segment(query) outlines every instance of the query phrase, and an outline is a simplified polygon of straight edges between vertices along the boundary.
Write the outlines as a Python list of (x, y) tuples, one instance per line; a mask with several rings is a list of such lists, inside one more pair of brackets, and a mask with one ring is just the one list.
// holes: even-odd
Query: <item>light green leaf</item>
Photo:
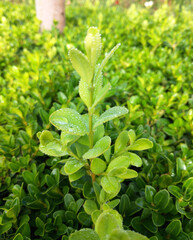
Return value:
[(112, 231), (108, 240), (130, 240), (132, 239), (128, 236), (127, 232), (121, 229), (116, 229)]
[(121, 116), (127, 114), (128, 112), (128, 111), (125, 107), (121, 107), (117, 106), (112, 108), (111, 108), (105, 111), (99, 118), (94, 125), (94, 129), (95, 128), (100, 125), (106, 122)]
[(111, 84), (109, 83), (108, 83), (101, 89), (100, 87), (98, 91), (97, 87), (95, 91), (94, 89), (94, 97), (95, 95), (94, 99), (94, 102), (92, 107), (95, 107), (98, 103), (104, 99), (107, 93), (111, 88)]
[(92, 149), (91, 149), (83, 155), (83, 158), (86, 159), (96, 158), (97, 157), (104, 153), (110, 146), (111, 142), (111, 138), (107, 136), (106, 136), (102, 138), (98, 141), (97, 142)]
[(90, 95), (89, 84), (82, 78), (79, 83), (79, 94), (82, 100), (88, 108), (89, 107), (91, 106)]
[(97, 175), (98, 174), (100, 174), (104, 172), (106, 168), (106, 163), (102, 160), (98, 158), (94, 158), (91, 163), (91, 167), (90, 167), (92, 172)]
[(100, 240), (97, 234), (94, 230), (90, 229), (82, 229), (79, 231), (77, 231), (71, 234), (69, 238), (69, 240)]
[(100, 55), (101, 51), (101, 37), (99, 31), (96, 27), (90, 27), (88, 31), (85, 40), (85, 47), (89, 61), (93, 69), (94, 69), (96, 63)]
[(107, 163), (109, 163), (111, 154), (111, 145), (108, 150), (105, 152), (104, 151), (104, 155), (103, 153), (105, 159)]
[(93, 71), (87, 58), (82, 52), (75, 48), (71, 48), (69, 52), (70, 62), (71, 60), (72, 65), (77, 72), (81, 77), (83, 80), (89, 84), (90, 84), (91, 81), (93, 76)]
[(74, 173), (70, 175), (69, 174), (69, 178), (70, 182), (71, 182), (75, 181), (79, 179), (83, 176), (84, 176), (86, 172), (84, 168), (81, 168), (81, 169)]
[(86, 200), (84, 204), (84, 209), (87, 214), (91, 215), (94, 211), (98, 210), (98, 208), (95, 201), (93, 200)]
[(143, 138), (136, 140), (133, 144), (128, 147), (127, 150), (135, 150), (139, 151), (148, 149), (153, 147), (153, 144), (149, 139)]
[(103, 178), (102, 176), (101, 183), (101, 184), (103, 188), (105, 191), (106, 192), (111, 194), (112, 193), (117, 192), (118, 188), (119, 190), (120, 184), (117, 179), (118, 178), (114, 177), (104, 176)]
[(134, 142), (136, 138), (136, 135), (134, 130), (130, 129), (128, 132), (128, 136), (130, 140), (130, 144), (131, 146)]
[(147, 240), (149, 239), (145, 236), (130, 230), (125, 231), (127, 232), (129, 237), (130, 237), (130, 240)]
[(116, 177), (118, 177), (122, 179), (127, 179), (134, 178), (138, 176), (138, 174), (135, 170), (129, 169), (128, 168), (126, 172), (121, 174)]
[(39, 137), (40, 141), (40, 143), (39, 150), (45, 154), (51, 156), (58, 157), (68, 155), (68, 152), (66, 150), (66, 146), (61, 144), (61, 143), (58, 139), (54, 139), (54, 138), (50, 132), (46, 130), (42, 132)]
[(40, 142), (42, 146), (46, 146), (46, 145), (54, 140), (54, 138), (51, 132), (47, 130), (43, 130), (45, 131), (42, 131), (39, 137)]
[(124, 150), (126, 147), (129, 140), (128, 131), (122, 131), (117, 138), (115, 142), (115, 148), (114, 152), (115, 154), (119, 152)]
[(50, 118), (50, 122), (56, 127), (60, 130), (64, 131), (69, 134), (74, 135), (82, 136), (86, 134), (88, 132), (83, 118), (78, 112), (72, 109), (68, 108), (64, 108), (59, 110), (58, 110), (51, 114)]
[(84, 163), (78, 160), (74, 159), (71, 159), (67, 161), (65, 165), (64, 169), (66, 173), (67, 174), (69, 175), (74, 173), (76, 172), (84, 166)]
[(110, 209), (109, 210), (105, 210), (98, 218), (95, 225), (95, 230), (98, 234), (100, 238), (100, 240), (107, 240), (109, 239), (109, 235), (111, 234), (113, 230), (118, 229), (122, 229), (122, 218), (120, 214), (119, 215), (117, 211)]
[(127, 152), (123, 155), (129, 157), (129, 159), (130, 165), (138, 167), (141, 167), (142, 165), (142, 161), (140, 157), (136, 154), (129, 152)]
[(92, 213), (91, 217), (94, 224), (95, 224), (98, 218), (102, 212), (102, 210), (96, 210), (93, 212)]
[(78, 136), (65, 133), (67, 132), (62, 132), (61, 135), (60, 140), (61, 138), (61, 142), (63, 145), (67, 145), (67, 144), (71, 145), (72, 143), (73, 142), (80, 138), (80, 136)]
[(118, 176), (127, 172), (127, 168), (125, 167), (119, 167), (121, 168), (116, 167), (114, 168), (113, 169), (109, 171), (108, 176), (114, 177), (112, 176)]
[(127, 156), (120, 156), (111, 161), (107, 169), (107, 172), (110, 172), (112, 169), (117, 168), (121, 168), (125, 167), (123, 168), (128, 168), (130, 164), (130, 158)]
[(102, 62), (99, 68), (98, 69), (98, 70), (95, 77), (98, 78), (98, 77), (101, 73), (103, 69), (103, 68), (107, 62), (112, 56), (116, 50), (117, 50), (120, 45), (120, 43), (116, 45), (110, 52), (106, 54), (105, 58)]

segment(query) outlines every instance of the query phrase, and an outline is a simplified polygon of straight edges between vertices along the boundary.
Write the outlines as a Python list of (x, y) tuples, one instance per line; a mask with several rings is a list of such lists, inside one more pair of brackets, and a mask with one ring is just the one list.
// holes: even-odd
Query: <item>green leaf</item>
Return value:
[(142, 161), (140, 157), (136, 154), (134, 153), (128, 152), (123, 154), (125, 155), (123, 156), (128, 156), (129, 158), (130, 165), (138, 167), (141, 167), (142, 165)]
[(119, 167), (121, 168), (116, 167), (114, 168), (113, 169), (109, 171), (108, 176), (112, 177), (117, 176), (118, 176), (127, 172), (127, 168), (125, 167)]
[(131, 238), (129, 237), (127, 232), (121, 229), (116, 229), (112, 231), (108, 239), (109, 240), (131, 240)]
[(176, 220), (174, 220), (167, 226), (165, 231), (170, 234), (174, 236), (178, 236), (182, 230), (182, 225), (180, 220), (174, 219)]
[(82, 52), (75, 48), (71, 48), (69, 52), (70, 61), (71, 61), (73, 67), (81, 77), (83, 80), (89, 84), (90, 84), (91, 81), (93, 76), (93, 71), (88, 60), (88, 59)]
[(86, 174), (86, 172), (84, 168), (81, 168), (81, 169), (74, 173), (69, 175), (69, 178), (70, 182), (73, 182), (81, 178), (82, 177)]
[(98, 210), (98, 208), (94, 200), (86, 200), (84, 204), (84, 209), (86, 213), (90, 215), (96, 210)]
[(91, 229), (82, 229), (79, 231), (77, 231), (71, 234), (69, 238), (69, 240), (84, 240), (82, 239), (87, 240), (100, 240), (99, 237), (95, 231)]
[(158, 227), (162, 226), (165, 222), (165, 217), (160, 214), (159, 214), (155, 212), (152, 213), (152, 218), (153, 224), (157, 227)]
[(96, 64), (101, 52), (101, 37), (99, 31), (96, 27), (90, 27), (87, 33), (87, 35), (84, 42), (85, 44), (85, 48), (87, 53), (88, 59), (93, 69), (94, 69), (95, 65)]
[(74, 173), (76, 172), (84, 166), (84, 163), (82, 161), (74, 159), (69, 159), (66, 163), (64, 169), (66, 173), (67, 174), (69, 175)]
[(135, 150), (139, 151), (148, 149), (153, 147), (153, 143), (148, 139), (142, 138), (137, 140), (133, 143), (133, 144), (128, 147), (127, 150)]
[(12, 222), (7, 222), (3, 224), (0, 224), (0, 234), (2, 234), (8, 231), (12, 226)]
[(91, 226), (92, 223), (91, 216), (90, 217), (87, 213), (83, 212), (80, 212), (77, 217), (80, 223), (86, 226)]
[(130, 164), (130, 158), (126, 156), (120, 156), (112, 160), (109, 164), (108, 169), (107, 167), (107, 172), (110, 172), (112, 169), (117, 168), (128, 168)]
[(56, 127), (60, 130), (64, 131), (69, 134), (74, 135), (82, 136), (86, 134), (88, 132), (85, 124), (84, 119), (78, 112), (73, 109), (68, 108), (65, 108), (58, 110), (51, 114), (50, 117), (50, 122)]
[(114, 199), (114, 200), (107, 202), (107, 204), (110, 208), (114, 208), (120, 203), (120, 199)]
[(91, 217), (94, 224), (95, 224), (98, 218), (103, 211), (101, 210), (96, 210), (93, 212), (92, 213)]
[(193, 189), (193, 177), (191, 177), (187, 179), (184, 183), (182, 187), (182, 190), (185, 191), (185, 194), (190, 193)]
[(129, 169), (127, 169), (126, 172), (123, 173), (117, 176), (119, 178), (123, 179), (127, 179), (134, 178), (138, 176), (138, 174), (135, 170)]
[(97, 175), (98, 174), (100, 174), (104, 172), (106, 168), (106, 163), (102, 160), (98, 158), (94, 158), (91, 163), (91, 166), (90, 167), (92, 172)]
[(91, 107), (91, 103), (92, 105), (90, 95), (89, 84), (83, 79), (81, 79), (79, 83), (79, 94), (82, 100), (88, 108)]
[(100, 92), (98, 89), (94, 90), (94, 97), (95, 95), (94, 99), (94, 102), (92, 106), (94, 108), (99, 102), (103, 100), (108, 92), (111, 88), (111, 84), (108, 82), (101, 90), (100, 88)]
[(14, 238), (13, 240), (23, 240), (23, 238), (21, 234), (19, 232)]
[(55, 139), (52, 135), (52, 133), (46, 130), (45, 130), (40, 133), (39, 140), (40, 138), (40, 143), (39, 150), (45, 154), (51, 156), (59, 157), (62, 156), (68, 155), (68, 151), (67, 153), (66, 148), (63, 144), (62, 146), (61, 142), (57, 139)]
[(117, 50), (120, 45), (120, 43), (116, 45), (110, 52), (106, 54), (105, 58), (102, 62), (97, 71), (95, 78), (99, 78), (98, 77), (101, 73), (103, 69), (103, 68), (107, 62), (112, 56), (116, 50)]
[(129, 140), (128, 131), (122, 131), (117, 138), (115, 142), (115, 146), (114, 150), (115, 148), (114, 152), (115, 154), (124, 150), (126, 147)]
[(149, 185), (146, 185), (145, 188), (145, 197), (147, 202), (152, 203), (153, 203), (153, 198), (156, 192), (156, 189)]
[(129, 195), (123, 194), (121, 197), (119, 208), (119, 211), (122, 215), (126, 213), (129, 209), (131, 202), (130, 204), (130, 200), (128, 196)]
[(25, 171), (23, 171), (22, 176), (23, 177), (25, 182), (28, 184), (34, 184), (35, 175), (29, 171), (27, 170)]
[(106, 192), (111, 194), (112, 193), (117, 192), (118, 188), (119, 190), (120, 184), (116, 178), (114, 177), (104, 176), (103, 178), (102, 176), (101, 183), (101, 184), (103, 188), (105, 191)]
[(130, 141), (130, 145), (131, 145), (135, 142), (136, 138), (136, 135), (134, 130), (130, 129), (128, 132), (128, 136)]
[(69, 211), (71, 203), (75, 203), (73, 204), (76, 205), (74, 197), (70, 194), (67, 193), (64, 197), (64, 202), (65, 206)]
[(118, 213), (117, 211), (110, 209), (105, 211), (98, 217), (98, 218), (95, 225), (95, 230), (98, 234), (100, 238), (100, 240), (108, 240), (109, 235), (111, 234), (113, 230), (118, 229), (122, 229), (122, 218)]
[(154, 199), (154, 203), (157, 208), (162, 210), (166, 208), (169, 203), (170, 197), (168, 191), (164, 189), (165, 190), (161, 190), (155, 194)]
[(130, 237), (131, 240), (147, 240), (149, 239), (145, 236), (140, 234), (133, 231), (128, 230), (125, 232), (127, 232), (129, 237)]
[(169, 187), (168, 185), (168, 191), (178, 199), (183, 198), (182, 190), (178, 187), (174, 185), (170, 185)]
[(100, 116), (96, 122), (95, 121), (94, 128), (95, 128), (100, 125), (106, 122), (116, 118), (124, 115), (128, 113), (128, 111), (125, 107), (121, 107), (118, 106), (111, 108), (107, 110)]
[(94, 188), (91, 182), (90, 181), (86, 181), (83, 188), (83, 194), (85, 198), (89, 199), (93, 199), (95, 196)]
[(39, 137), (40, 142), (42, 146), (46, 146), (46, 145), (54, 140), (54, 138), (51, 132), (47, 130), (43, 130), (45, 131), (42, 131), (40, 136)]
[(83, 155), (83, 158), (86, 159), (90, 159), (95, 158), (99, 156), (105, 152), (110, 146), (111, 142), (111, 138), (107, 136), (106, 136), (102, 138), (98, 141), (97, 142), (92, 149), (91, 149)]
[(66, 147), (61, 144), (60, 141), (55, 139), (55, 140), (49, 143), (45, 146), (40, 145), (39, 148), (40, 151), (47, 155), (55, 157), (59, 157), (63, 156), (68, 155), (68, 152), (66, 151)]

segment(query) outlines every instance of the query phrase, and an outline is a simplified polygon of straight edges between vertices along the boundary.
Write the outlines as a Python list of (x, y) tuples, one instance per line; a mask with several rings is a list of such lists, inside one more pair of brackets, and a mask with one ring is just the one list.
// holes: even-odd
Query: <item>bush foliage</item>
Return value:
[(103, 78), (104, 84), (111, 83), (111, 89), (105, 99), (96, 109), (96, 114), (99, 115), (112, 107), (121, 106), (128, 108), (129, 112), (124, 118), (112, 120), (105, 124), (105, 135), (110, 137), (113, 145), (121, 132), (132, 130), (136, 133), (137, 138), (149, 138), (153, 143), (153, 148), (142, 152), (137, 152), (143, 163), (142, 167), (132, 169), (138, 172), (138, 177), (121, 182), (121, 189), (116, 198), (113, 207), (122, 215), (124, 230), (130, 229), (145, 235), (152, 240), (173, 239), (177, 240), (181, 239), (186, 240), (193, 239), (193, 158), (192, 142), (193, 128), (193, 75), (192, 71), (193, 53), (193, 17), (191, 12), (184, 8), (181, 12), (172, 10), (167, 5), (153, 12), (132, 5), (128, 10), (117, 7), (105, 8), (84, 8), (73, 6), (69, 6), (66, 11), (67, 25), (64, 31), (64, 35), (60, 35), (55, 28), (50, 32), (39, 33), (39, 23), (35, 17), (35, 10), (29, 5), (19, 5), (8, 3), (0, 3), (0, 82), (1, 86), (0, 93), (0, 219), (0, 239), (20, 240), (35, 239), (44, 239), (48, 240), (59, 239), (66, 240), (76, 230), (92, 227), (92, 220), (89, 214), (85, 212), (85, 202), (93, 199), (92, 187), (88, 184), (84, 186), (86, 179), (78, 182), (70, 182), (64, 172), (66, 157), (48, 157), (39, 151), (39, 141), (36, 134), (40, 131), (49, 130), (57, 138), (58, 134), (49, 121), (49, 116), (61, 108), (70, 108), (81, 114), (86, 114), (86, 108), (79, 96), (78, 87), (80, 77), (72, 68), (68, 55), (69, 49), (74, 46), (83, 51), (84, 47), (83, 41), (89, 26), (97, 26), (102, 36), (102, 56), (120, 41), (121, 45), (114, 56), (104, 68)]

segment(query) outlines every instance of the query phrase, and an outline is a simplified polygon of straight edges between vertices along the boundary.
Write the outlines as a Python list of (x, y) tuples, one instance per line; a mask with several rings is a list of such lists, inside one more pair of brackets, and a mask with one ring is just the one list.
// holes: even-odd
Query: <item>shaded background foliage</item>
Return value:
[(157, 9), (146, 9), (136, 5), (131, 5), (128, 9), (121, 6), (109, 6), (88, 4), (83, 9), (75, 0), (66, 8), (66, 19), (67, 25), (64, 30), (64, 35), (60, 35), (54, 27), (51, 32), (39, 33), (39, 22), (35, 17), (35, 11), (29, 0), (27, 4), (17, 4), (4, 2), (0, 2), (0, 86), (0, 191), (0, 239), (66, 239), (71, 232), (86, 226), (91, 228), (91, 221), (82, 207), (84, 197), (77, 188), (73, 189), (70, 185), (67, 178), (60, 171), (63, 165), (59, 158), (52, 158), (42, 155), (38, 149), (38, 140), (35, 133), (44, 129), (52, 130), (48, 120), (49, 114), (62, 107), (68, 107), (73, 108), (82, 113), (85, 109), (78, 95), (78, 87), (79, 77), (73, 70), (68, 58), (68, 51), (71, 46), (75, 46), (83, 51), (82, 41), (89, 26), (97, 26), (102, 34), (103, 48), (108, 52), (117, 42), (121, 42), (121, 46), (109, 64), (105, 67), (104, 80), (108, 79), (111, 83), (112, 87), (108, 97), (98, 110), (100, 111), (119, 104), (124, 104), (130, 111), (126, 119), (112, 121), (106, 125), (107, 129), (106, 133), (114, 140), (123, 129), (135, 129), (138, 136), (150, 137), (154, 143), (154, 148), (141, 154), (143, 161), (143, 166), (140, 170), (138, 178), (124, 183), (119, 196), (121, 201), (117, 209), (123, 216), (125, 228), (129, 228), (147, 235), (153, 240), (160, 239), (193, 239), (192, 203), (193, 199), (193, 152), (192, 148), (193, 122), (193, 76), (192, 72), (193, 48), (193, 20), (192, 13), (189, 9), (191, 5), (179, 9), (179, 5), (171, 7), (164, 5)]

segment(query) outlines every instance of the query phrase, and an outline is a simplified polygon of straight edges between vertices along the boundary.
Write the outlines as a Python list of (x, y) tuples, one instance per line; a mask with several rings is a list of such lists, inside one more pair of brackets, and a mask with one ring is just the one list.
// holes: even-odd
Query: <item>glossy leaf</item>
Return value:
[(148, 149), (153, 147), (153, 143), (148, 139), (143, 138), (136, 140), (136, 141), (126, 149), (130, 150), (134, 150), (139, 151)]
[(153, 202), (153, 198), (156, 192), (155, 188), (149, 185), (146, 185), (145, 188), (145, 197), (147, 202), (152, 203)]
[(145, 236), (141, 234), (137, 233), (133, 231), (128, 230), (125, 232), (127, 232), (129, 237), (130, 237), (131, 240), (147, 240), (149, 239)]
[(42, 132), (39, 137), (40, 141), (40, 145), (39, 147), (40, 151), (47, 155), (52, 156), (58, 157), (68, 155), (68, 151), (67, 153), (66, 148), (63, 144), (62, 146), (61, 142), (57, 139), (55, 139), (52, 135), (52, 133), (46, 130)]
[(97, 157), (104, 153), (110, 146), (111, 142), (111, 138), (107, 136), (106, 136), (102, 138), (98, 141), (97, 142), (92, 149), (91, 149), (86, 153), (83, 155), (83, 158), (88, 159), (96, 158)]
[(85, 175), (85, 170), (86, 169), (82, 168), (81, 169), (74, 173), (70, 175), (69, 174), (69, 178), (70, 182), (73, 182), (79, 179)]
[(115, 142), (114, 152), (115, 154), (119, 152), (124, 150), (126, 147), (129, 140), (128, 131), (122, 131), (117, 138)]
[(166, 232), (174, 236), (178, 236), (180, 233), (182, 229), (182, 226), (181, 221), (176, 219), (177, 220), (173, 220), (166, 228)]
[(155, 194), (154, 197), (154, 202), (155, 206), (159, 209), (165, 209), (169, 203), (170, 196), (169, 195), (169, 194), (167, 190), (161, 190)]
[(128, 113), (128, 111), (125, 107), (121, 107), (117, 106), (112, 108), (111, 108), (105, 111), (99, 118), (94, 125), (94, 129), (95, 128), (100, 125), (106, 122), (116, 118), (124, 115)]
[(65, 131), (67, 134), (83, 136), (87, 133), (87, 129), (83, 118), (78, 112), (72, 109), (68, 108), (64, 108), (59, 110), (58, 110), (51, 114), (50, 118), (50, 122), (57, 128), (60, 130)]
[(106, 168), (106, 164), (103, 160), (98, 158), (94, 158), (91, 163), (91, 166), (90, 167), (92, 172), (97, 175), (98, 174), (100, 174), (104, 172)]
[(128, 132), (128, 136), (130, 141), (130, 145), (134, 145), (132, 144), (134, 143), (136, 139), (136, 135), (134, 130), (132, 129), (131, 128)]
[(79, 94), (82, 100), (85, 104), (87, 107), (91, 107), (92, 103), (91, 102), (90, 95), (89, 84), (83, 79), (81, 79), (79, 83)]
[(88, 59), (82, 52), (75, 48), (71, 48), (69, 52), (69, 57), (73, 67), (81, 77), (81, 78), (89, 84), (90, 84), (91, 81), (93, 76), (93, 71), (88, 60)]
[(109, 164), (108, 169), (107, 167), (107, 172), (110, 172), (112, 169), (117, 168), (121, 168), (125, 167), (123, 168), (128, 168), (130, 164), (130, 158), (126, 156), (121, 156), (119, 157), (118, 157), (112, 160)]
[(67, 174), (69, 175), (74, 173), (76, 172), (84, 166), (84, 163), (82, 161), (74, 159), (69, 159), (66, 163), (64, 169), (66, 173)]
[(119, 188), (120, 184), (116, 178), (114, 177), (104, 176), (103, 178), (102, 176), (101, 183), (101, 184), (104, 190), (108, 193), (112, 193), (117, 192), (117, 191)]
[(95, 240), (100, 240), (99, 237), (95, 231), (91, 229), (82, 229), (79, 231), (77, 231), (71, 234), (69, 238), (69, 240), (92, 240), (90, 239)]
[(98, 234), (100, 238), (100, 240), (107, 240), (112, 231), (116, 229), (122, 229), (122, 219), (120, 215), (114, 210), (107, 210), (103, 212), (98, 218), (95, 225), (95, 230)]
[(155, 212), (152, 213), (152, 218), (153, 224), (157, 227), (161, 227), (165, 222), (165, 217), (160, 214), (159, 214)]
[(98, 208), (94, 200), (86, 200), (84, 204), (84, 209), (86, 213), (90, 215), (96, 210), (98, 210)]
[(108, 239), (109, 240), (131, 240), (131, 239), (126, 231), (125, 231), (121, 229), (116, 229), (112, 231)]
[(102, 89), (101, 88), (99, 92), (99, 90), (97, 91), (98, 90), (94, 90), (98, 92), (95, 93), (94, 91), (95, 96), (94, 98), (94, 102), (92, 107), (95, 107), (98, 103), (104, 99), (108, 92), (111, 88), (111, 87), (110, 83), (107, 83)]
[(87, 35), (84, 42), (85, 44), (85, 48), (87, 53), (88, 59), (93, 69), (94, 69), (96, 63), (100, 55), (101, 51), (101, 37), (99, 31), (96, 27), (90, 27), (87, 33)]

